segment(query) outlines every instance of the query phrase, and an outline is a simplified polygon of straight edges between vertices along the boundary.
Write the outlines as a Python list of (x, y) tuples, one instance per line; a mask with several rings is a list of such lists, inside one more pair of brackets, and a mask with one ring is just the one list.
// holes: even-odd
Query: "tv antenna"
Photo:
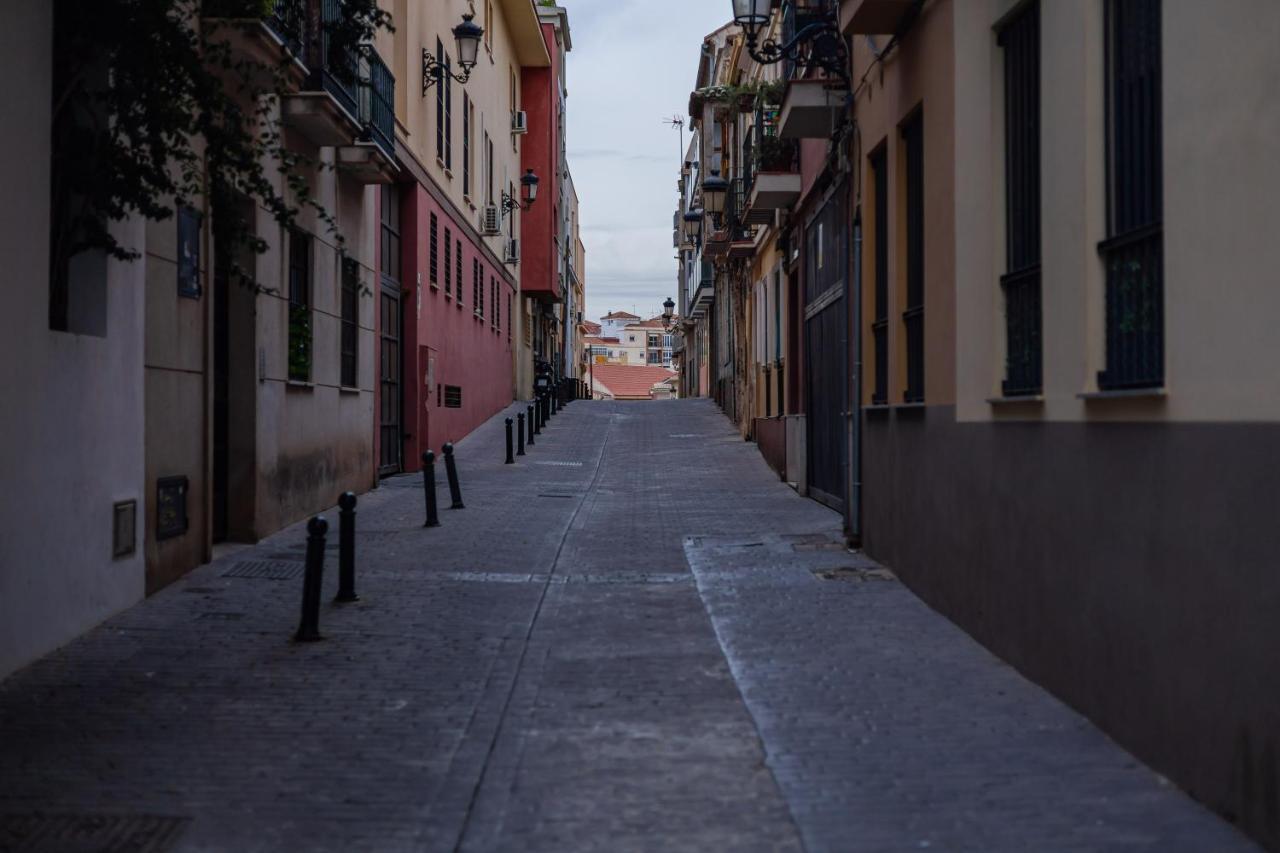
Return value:
[(678, 129), (679, 133), (679, 144), (680, 146), (679, 155), (680, 160), (683, 164), (683, 160), (685, 153), (685, 148), (683, 144), (683, 130), (685, 123), (684, 117), (676, 113), (669, 118), (663, 120), (664, 124)]

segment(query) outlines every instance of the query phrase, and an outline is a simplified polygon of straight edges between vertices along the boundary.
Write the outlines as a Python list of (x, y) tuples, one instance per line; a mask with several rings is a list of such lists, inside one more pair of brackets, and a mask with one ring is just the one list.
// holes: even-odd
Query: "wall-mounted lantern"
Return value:
[(682, 218), (683, 222), (684, 234), (687, 242), (694, 244), (695, 246), (700, 245), (701, 234), (704, 215), (702, 209), (694, 209), (685, 213)]
[(759, 44), (760, 33), (769, 25), (772, 4), (770, 0), (731, 0), (734, 20), (743, 30), (749, 54), (760, 64), (773, 64), (786, 60), (819, 67), (848, 84), (850, 71), (846, 46), (839, 27), (838, 4), (829, 0), (810, 0), (796, 4), (811, 22), (802, 27), (789, 41), (780, 45), (772, 37)]
[(424, 48), (422, 61), (423, 79), (423, 92), (424, 98), (430, 87), (439, 82), (447, 75), (461, 84), (467, 83), (477, 60), (479, 46), (485, 30), (473, 22), (473, 14), (464, 14), (462, 22), (453, 28), (456, 47), (457, 64), (462, 73), (453, 73), (440, 58), (435, 57)]

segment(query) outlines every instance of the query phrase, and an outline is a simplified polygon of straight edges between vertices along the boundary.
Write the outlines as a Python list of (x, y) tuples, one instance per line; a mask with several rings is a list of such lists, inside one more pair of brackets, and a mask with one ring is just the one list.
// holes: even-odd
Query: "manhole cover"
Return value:
[(109, 853), (162, 853), (172, 848), (188, 820), (184, 818), (152, 816), (77, 815), (28, 814), (24, 815), (0, 815), (0, 850), (16, 853)]
[(813, 570), (813, 574), (819, 579), (826, 580), (858, 583), (872, 581), (897, 581), (896, 577), (890, 570), (882, 568), (862, 568), (844, 567), (835, 569)]
[(267, 561), (244, 561), (237, 563), (221, 576), (226, 577), (280, 580), (286, 580), (299, 577), (304, 569), (304, 564), (299, 562)]

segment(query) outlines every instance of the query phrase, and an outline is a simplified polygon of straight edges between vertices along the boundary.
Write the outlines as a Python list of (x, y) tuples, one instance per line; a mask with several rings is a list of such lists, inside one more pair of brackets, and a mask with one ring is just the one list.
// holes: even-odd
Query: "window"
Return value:
[(487, 132), (484, 135), (485, 154), (486, 196), (486, 200), (488, 204), (494, 204), (494, 164), (495, 164), (493, 143)]
[(288, 299), (288, 379), (292, 381), (309, 382), (311, 377), (312, 355), (311, 274), (311, 237), (299, 230), (291, 230), (289, 240)]
[(1098, 246), (1105, 265), (1106, 368), (1098, 373), (1098, 386), (1103, 390), (1162, 386), (1164, 382), (1162, 184), (1160, 0), (1106, 0), (1106, 63), (1107, 239)]
[(507, 340), (510, 341), (512, 336), (512, 324), (513, 326), (512, 316), (513, 298), (511, 294), (507, 294)]
[(451, 61), (445, 53), (443, 74), (436, 86), (443, 90), (443, 156), (445, 169), (452, 171), (452, 80)]
[(463, 247), (460, 239), (455, 242), (455, 252), (456, 294), (457, 303), (460, 308), (463, 303)]
[(1040, 195), (1040, 29), (1039, 0), (1033, 0), (1000, 32), (998, 40), (1004, 54), (1006, 216), (1006, 273), (1001, 279), (1005, 311), (1006, 353), (1006, 374), (1001, 387), (1003, 396), (1035, 395), (1042, 389), (1041, 224)]
[(79, 14), (76, 4), (55, 1), (52, 5), (53, 21), (52, 139), (50, 187), (49, 250), (49, 329), (57, 331), (100, 336), (107, 334), (107, 253), (101, 249), (87, 247), (94, 235), (102, 235), (104, 224), (86, 209), (80, 186), (94, 174), (93, 163), (85, 160), (91, 150), (84, 141), (106, 123), (105, 109), (89, 92), (105, 90), (110, 82), (105, 62), (88, 67), (73, 43), (74, 26), (71, 16)]
[[(445, 155), (446, 133), (446, 93), (447, 79), (438, 74), (436, 80), (436, 153), (439, 160), (444, 163)], [(438, 37), (436, 47), (435, 57), (445, 57), (442, 41)], [(447, 63), (447, 57), (443, 60)]]
[(485, 0), (484, 35), (484, 44), (491, 53), (492, 49), (492, 36), (494, 27), (493, 4), (493, 0)]
[(478, 257), (473, 257), (473, 305), (475, 313), (479, 316), (483, 317), (483, 274)]
[(429, 236), (430, 258), (429, 262), (430, 284), (433, 287), (438, 287), (439, 278), (438, 275), (439, 270), (438, 245), (438, 221), (436, 213), (430, 213), (430, 231)]
[(903, 399), (908, 403), (924, 402), (925, 392), (924, 338), (925, 308), (924, 250), (923, 123), (922, 114), (916, 114), (902, 130), (905, 166), (906, 274), (906, 297), (903, 315), (906, 350), (906, 386)]
[(661, 361), (661, 353), (656, 351), (650, 351), (648, 354), (648, 364), (659, 364)]
[(871, 401), (873, 405), (883, 405), (888, 403), (888, 239), (888, 216), (887, 211), (888, 191), (886, 152), (883, 148), (871, 156), (870, 161), (873, 181), (874, 293), (872, 332), (874, 344), (874, 381)]
[(500, 306), (498, 285), (495, 278), (490, 276), (490, 286), (491, 302), (493, 309), (491, 323), (495, 330), (499, 329), (500, 317)]
[(359, 297), (359, 270), (355, 259), (344, 257), (342, 261), (341, 306), (340, 385), (353, 388), (358, 387), (358, 319)]
[(463, 112), (462, 123), (463, 145), (463, 194), (465, 198), (470, 199), (471, 193), (471, 166), (472, 162), (471, 151), (472, 119), (472, 109), (469, 95), (464, 92), (463, 97)]
[(392, 185), (380, 186), (381, 206), (380, 243), (380, 255), (382, 274), (386, 279), (399, 283), (401, 279), (401, 252), (400, 213), (397, 189)]
[(647, 343), (649, 347), (659, 347), (659, 336), (655, 334), (651, 334), (647, 336)]
[(446, 227), (444, 231), (444, 290), (446, 297), (452, 297), (452, 237), (450, 228)]

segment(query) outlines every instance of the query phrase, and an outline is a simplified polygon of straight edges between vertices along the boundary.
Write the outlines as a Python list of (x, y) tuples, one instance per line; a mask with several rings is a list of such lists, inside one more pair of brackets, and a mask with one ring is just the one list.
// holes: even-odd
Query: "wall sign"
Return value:
[(201, 295), (200, 270), (200, 242), (202, 216), (200, 212), (191, 207), (181, 206), (177, 212), (177, 262), (178, 292), (180, 296), (198, 299)]

